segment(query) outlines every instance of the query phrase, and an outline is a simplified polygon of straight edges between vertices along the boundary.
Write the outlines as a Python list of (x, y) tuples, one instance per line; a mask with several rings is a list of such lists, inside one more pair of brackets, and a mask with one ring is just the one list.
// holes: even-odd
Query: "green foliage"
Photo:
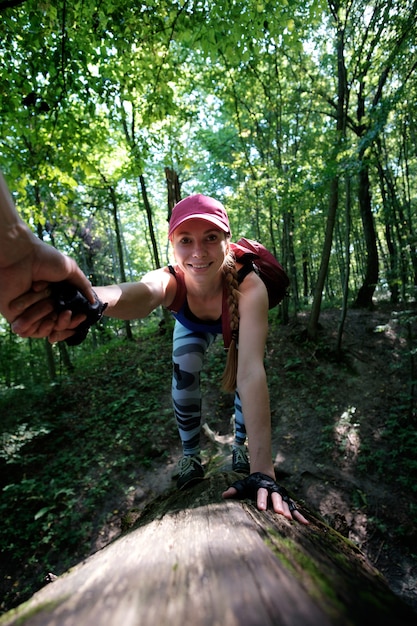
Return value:
[[(415, 282), (414, 183), (416, 169), (414, 109), (415, 95), (415, 3), (368, 5), (362, 0), (334, 11), (329, 3), (313, 0), (301, 3), (239, 2), (148, 2), (140, 4), (116, 0), (57, 3), (28, 1), (0, 11), (0, 163), (18, 200), (20, 212), (42, 236), (75, 257), (85, 272), (101, 282), (117, 281), (124, 270), (133, 280), (152, 267), (155, 259), (148, 233), (154, 228), (162, 248), (165, 240), (167, 211), (164, 167), (176, 170), (183, 194), (204, 191), (223, 199), (229, 209), (233, 233), (259, 238), (272, 247), (290, 270), (295, 310), (301, 300), (311, 302), (323, 258), (324, 226), (333, 182), (339, 180), (335, 232), (324, 289), (325, 301), (341, 302), (343, 278), (350, 268), (349, 289), (355, 294), (366, 276), (367, 241), (358, 204), (363, 195), (358, 176), (365, 165), (369, 170), (372, 201), (371, 209), (380, 250), (377, 296), (410, 299)], [(343, 134), (335, 124), (339, 94), (336, 51), (342, 41), (344, 65)], [(151, 212), (146, 213), (138, 186), (138, 176), (146, 176)], [(115, 236), (116, 222), (121, 226), (121, 242)], [(117, 217), (109, 210), (117, 198)], [(125, 259), (120, 258), (121, 245), (125, 246)], [(350, 258), (344, 243), (349, 240)]]
[(48, 376), (46, 364), (46, 355), (44, 342), (36, 340), (27, 340), (23, 341), (8, 330), (7, 334), (0, 335), (0, 389), (4, 386), (9, 387), (40, 383)]
[(90, 553), (92, 537), (106, 521), (102, 512), (109, 500), (124, 502), (131, 489), (136, 487), (141, 469), (166, 453), (177, 432), (170, 403), (170, 341), (161, 336), (153, 336), (139, 345), (133, 342), (113, 342), (79, 359), (74, 373), (51, 386), (44, 385), (6, 391), (0, 395), (0, 413), (6, 418), (2, 420), (1, 485), (0, 514), (3, 522), (0, 532), (0, 546), (2, 569), (8, 572), (9, 579), (1, 581), (3, 605), (21, 601), (37, 586), (48, 571), (64, 570)]
[(361, 454), (358, 462), (359, 466), (364, 473), (375, 473), (382, 478), (387, 473), (395, 476), (397, 484), (411, 493), (409, 494), (417, 494), (416, 480), (417, 476), (417, 463), (415, 459), (417, 447), (417, 435), (414, 423), (409, 421), (408, 412), (408, 403), (403, 403), (399, 397), (392, 401), (389, 419), (380, 430), (379, 434), (380, 448), (376, 449), (367, 445), (365, 441), (361, 449)]

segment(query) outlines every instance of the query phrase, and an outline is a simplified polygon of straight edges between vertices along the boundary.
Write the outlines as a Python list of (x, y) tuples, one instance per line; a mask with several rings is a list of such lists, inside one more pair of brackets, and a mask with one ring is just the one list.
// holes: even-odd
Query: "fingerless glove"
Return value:
[(95, 300), (94, 305), (73, 285), (66, 281), (55, 283), (51, 283), (50, 287), (55, 306), (55, 312), (60, 313), (66, 310), (70, 310), (74, 314), (82, 314), (86, 315), (86, 319), (77, 326), (75, 330), (75, 334), (65, 340), (68, 345), (73, 346), (79, 345), (86, 338), (89, 328), (100, 320), (108, 304), (102, 302), (94, 292)]
[(234, 487), (237, 491), (237, 496), (239, 499), (243, 499), (247, 498), (256, 501), (258, 490), (261, 488), (267, 489), (269, 496), (274, 492), (280, 494), (282, 498), (288, 505), (290, 512), (292, 512), (297, 509), (295, 502), (291, 499), (286, 489), (278, 484), (270, 477), (260, 472), (256, 472), (243, 479), (237, 481), (230, 486)]

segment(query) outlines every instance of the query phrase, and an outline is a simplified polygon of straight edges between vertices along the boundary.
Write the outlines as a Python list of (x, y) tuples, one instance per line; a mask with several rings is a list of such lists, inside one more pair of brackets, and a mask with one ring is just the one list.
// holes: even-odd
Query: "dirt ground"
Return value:
[[(273, 453), (278, 481), (291, 491), (294, 498), (358, 545), (374, 566), (384, 574), (391, 588), (417, 611), (417, 497), (398, 483), (392, 459), (384, 473), (384, 458), (396, 458), (385, 435), (386, 427), (392, 417), (392, 409), (399, 406), (399, 398), (407, 387), (409, 377), (410, 329), (401, 325), (401, 313), (389, 305), (380, 305), (373, 311), (349, 310), (344, 328), (342, 362), (334, 356), (340, 312), (335, 310), (322, 313), (319, 346), (313, 346), (305, 341), (304, 332), (308, 314), (299, 316), (288, 325), (273, 332), (268, 342), (267, 365), (270, 382), (273, 432)], [(203, 459), (210, 471), (225, 469), (230, 461), (230, 444), (232, 440), (232, 428), (229, 416), (233, 410), (232, 404), (225, 409), (225, 399), (218, 389), (205, 394), (203, 406), (206, 423), (202, 433)], [(179, 442), (173, 442), (169, 462), (155, 460), (153, 467), (141, 475), (140, 482), (127, 505), (138, 511), (153, 497), (173, 488), (172, 474), (180, 454)], [(120, 519), (116, 516), (101, 532), (94, 547), (98, 549), (120, 533)], [(364, 453), (375, 461), (364, 468), (362, 461)]]
[[(342, 342), (345, 368), (335, 363), (333, 353), (318, 350), (310, 359), (311, 367), (322, 371), (326, 392), (314, 396), (314, 378), (298, 396), (294, 389), (278, 402), (277, 411), (280, 415), (279, 426), (275, 431), (274, 446), (278, 480), (281, 469), (286, 486), (329, 524), (360, 547), (375, 567), (384, 574), (392, 590), (417, 610), (417, 537), (416, 494), (400, 487), (392, 470), (392, 461), (384, 473), (384, 457), (395, 457), (395, 452), (383, 432), (392, 415), (393, 406), (399, 407), (402, 394), (407, 395), (410, 372), (409, 354), (410, 348), (410, 329), (401, 324), (402, 313), (390, 306), (381, 306), (372, 311), (349, 310)], [(322, 338), (326, 347), (336, 346), (340, 314), (337, 310), (321, 314)], [(331, 429), (332, 445), (320, 446), (324, 429), (329, 435), (329, 426), (314, 414), (314, 401), (305, 402), (308, 394), (331, 407), (334, 417)], [(301, 317), (296, 325), (282, 331), (289, 340), (288, 347), (295, 348), (294, 337), (308, 320)], [(361, 469), (361, 456), (364, 450), (369, 457), (378, 459), (383, 450), (380, 465), (369, 463), (366, 470)], [(300, 360), (305, 359), (308, 348), (298, 343)]]

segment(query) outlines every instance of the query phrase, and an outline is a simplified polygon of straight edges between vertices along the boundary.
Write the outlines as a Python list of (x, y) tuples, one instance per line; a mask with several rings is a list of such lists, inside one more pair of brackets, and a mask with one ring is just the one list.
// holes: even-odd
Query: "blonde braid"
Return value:
[(234, 254), (230, 251), (225, 259), (223, 268), (226, 287), (228, 291), (227, 302), (229, 312), (231, 333), (232, 338), (228, 350), (226, 363), (222, 378), (222, 388), (227, 392), (233, 393), (236, 389), (236, 385), (238, 358), (238, 352), (237, 345), (238, 339), (239, 317), (238, 301), (239, 297), (239, 286)]

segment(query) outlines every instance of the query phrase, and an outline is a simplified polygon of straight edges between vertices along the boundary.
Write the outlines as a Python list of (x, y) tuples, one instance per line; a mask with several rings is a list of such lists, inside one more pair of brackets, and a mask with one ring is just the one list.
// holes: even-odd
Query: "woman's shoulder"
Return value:
[(161, 305), (166, 306), (174, 299), (177, 289), (177, 281), (170, 271), (168, 266), (164, 266), (150, 271), (143, 276), (139, 282), (147, 284), (150, 289), (163, 295)]
[(168, 276), (167, 293), (167, 297), (164, 304), (165, 307), (174, 312), (178, 312), (183, 306), (186, 299), (186, 286), (183, 271), (177, 266), (171, 264), (161, 269)]
[(239, 289), (240, 293), (245, 294), (245, 301), (255, 302), (259, 302), (259, 303), (265, 299), (268, 301), (268, 293), (265, 284), (262, 279), (254, 269), (246, 274), (243, 280), (239, 285)]

